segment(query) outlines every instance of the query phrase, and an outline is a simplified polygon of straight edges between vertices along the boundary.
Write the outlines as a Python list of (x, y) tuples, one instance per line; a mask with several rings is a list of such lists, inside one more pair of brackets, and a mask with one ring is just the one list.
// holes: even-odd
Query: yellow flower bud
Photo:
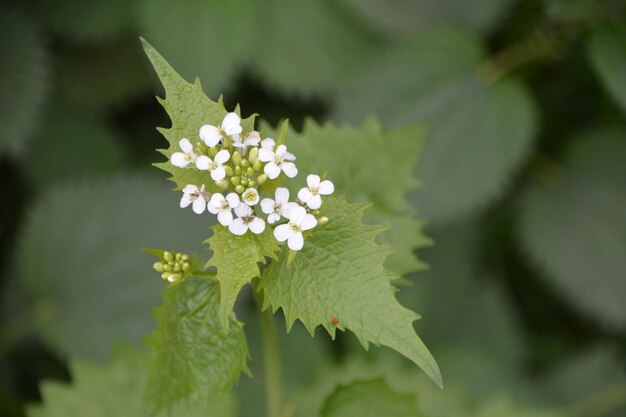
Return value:
[(258, 160), (255, 160), (252, 166), (254, 170), (258, 172), (259, 171), (261, 170), (262, 165), (261, 161), (257, 159)]
[(235, 191), (240, 194), (241, 194), (245, 191), (245, 187), (241, 185), (237, 185), (235, 188)]
[(248, 160), (253, 164), (258, 160), (258, 147), (257, 149), (256, 147), (251, 149), (248, 156)]
[(226, 176), (231, 177), (233, 175), (233, 171), (232, 167), (228, 165), (224, 165), (225, 173), (226, 171)]
[(248, 168), (250, 166), (250, 162), (246, 159), (243, 159), (241, 162), (241, 166), (244, 168)]
[(328, 217), (324, 216), (318, 219), (318, 225), (322, 226), (328, 223), (329, 220)]
[(242, 161), (242, 157), (240, 153), (237, 151), (235, 151), (232, 156), (232, 160), (235, 165), (238, 166), (240, 165)]
[(174, 258), (173, 254), (171, 252), (167, 251), (166, 250), (163, 254), (163, 259), (168, 262), (172, 261)]
[(240, 175), (242, 172), (242, 170), (240, 166), (236, 166), (234, 170), (234, 171), (236, 175)]
[(258, 176), (257, 181), (258, 184), (261, 185), (266, 182), (268, 178), (265, 174), (262, 174)]
[(164, 264), (160, 262), (157, 262), (153, 264), (153, 268), (158, 272), (164, 272)]
[(230, 178), (230, 182), (235, 186), (241, 184), (241, 178), (237, 176), (234, 176)]
[(246, 171), (246, 174), (249, 176), (247, 177), (252, 177), (255, 173), (254, 169), (252, 167), (248, 167)]

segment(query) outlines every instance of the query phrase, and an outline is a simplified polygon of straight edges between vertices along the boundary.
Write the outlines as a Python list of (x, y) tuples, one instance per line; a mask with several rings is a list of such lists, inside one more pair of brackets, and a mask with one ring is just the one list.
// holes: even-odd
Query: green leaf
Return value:
[(521, 244), (535, 262), (545, 270), (545, 277), (569, 299), (572, 305), (609, 326), (621, 330), (626, 326), (626, 304), (623, 296), (626, 292), (626, 220), (623, 213), (626, 202), (626, 166), (622, 158), (626, 153), (626, 132), (622, 129), (606, 129), (588, 133), (573, 143), (563, 168), (554, 173), (554, 168), (549, 171), (538, 173), (542, 181), (532, 185), (524, 196), (521, 204), (520, 233)]
[(145, 341), (152, 351), (149, 370), (149, 377), (146, 395), (146, 405), (150, 412), (157, 412), (168, 408), (183, 399), (196, 398), (207, 398), (228, 393), (242, 372), (247, 373), (248, 350), (242, 323), (237, 320), (231, 312), (228, 317), (232, 330), (227, 335), (218, 319), (219, 291), (213, 280), (202, 277), (192, 277), (179, 284), (171, 287), (164, 293), (164, 304), (154, 312), (159, 327)]
[(492, 30), (501, 19), (511, 4), (511, 0), (483, 0), (468, 2), (460, 2), (453, 0), (423, 0), (419, 1), (407, 0), (386, 1), (382, 0), (342, 0), (352, 11), (372, 25), (392, 36), (405, 36), (435, 27), (450, 26), (484, 32)]
[[(358, 127), (343, 126), (337, 127), (329, 123), (321, 126), (309, 118), (300, 134), (291, 129), (288, 134), (288, 149), (297, 156), (298, 168), (302, 174), (327, 172), (336, 189), (345, 193), (350, 200), (372, 202), (374, 207), (366, 213), (366, 223), (391, 225), (390, 229), (379, 236), (379, 242), (391, 245), (395, 250), (386, 260), (386, 267), (400, 274), (423, 269), (425, 265), (415, 257), (414, 250), (430, 244), (430, 240), (422, 234), (422, 220), (416, 219), (415, 212), (408, 204), (405, 198), (408, 193), (416, 188), (417, 182), (411, 172), (421, 152), (424, 140), (424, 127), (416, 123), (395, 129), (384, 129), (375, 118), (370, 118)], [(293, 194), (304, 183), (294, 182)], [(269, 129), (264, 129), (264, 134), (275, 134)]]
[(124, 154), (122, 146), (123, 140), (116, 131), (102, 120), (94, 116), (67, 105), (57, 104), (46, 113), (38, 130), (29, 146), (30, 151), (29, 157), (25, 159), (22, 165), (32, 184), (39, 188), (64, 180), (71, 180), (78, 177), (84, 178), (102, 176), (116, 172), (124, 165)]
[(213, 228), (213, 235), (206, 241), (213, 254), (205, 267), (215, 267), (217, 271), (216, 278), (219, 283), (220, 291), (220, 304), (218, 312), (219, 320), (226, 332), (229, 328), (229, 319), (237, 297), (244, 285), (260, 275), (258, 263), (265, 263), (265, 257), (271, 257), (275, 259), (280, 246), (272, 234), (272, 229), (268, 227), (259, 235), (249, 233), (239, 236), (232, 234), (226, 227), (217, 224)]
[[(80, 361), (72, 361), (69, 366), (72, 377), (72, 385), (49, 381), (43, 383), (41, 388), (44, 404), (28, 407), (27, 413), (29, 417), (110, 417), (115, 416), (142, 417), (146, 416), (142, 403), (142, 398), (146, 381), (146, 355), (142, 352), (125, 348), (116, 350), (113, 361), (108, 366), (96, 365)], [(209, 415), (213, 417), (230, 417), (235, 415), (234, 398), (227, 396), (225, 397), (213, 397), (209, 400), (177, 404), (167, 416), (172, 417), (199, 417)]]
[(259, 74), (270, 84), (289, 91), (304, 94), (332, 92), (348, 80), (363, 66), (376, 60), (382, 46), (381, 42), (343, 13), (340, 7), (331, 0), (303, 0), (296, 2), (288, 0), (267, 0), (256, 11), (258, 21), (263, 22), (255, 41), (252, 70)]
[(254, 17), (254, 2), (247, 0), (144, 0), (139, 3), (138, 14), (138, 21), (141, 33), (155, 44), (166, 55), (185, 78), (190, 79), (197, 76), (207, 85), (211, 96), (215, 96), (228, 88), (239, 66), (247, 62), (253, 46), (255, 28), (260, 25), (266, 30), (266, 23)]
[[(144, 49), (162, 83), (165, 90), (166, 98), (159, 100), (170, 117), (172, 124), (172, 128), (157, 128), (169, 142), (169, 148), (158, 150), (168, 158), (167, 162), (156, 163), (155, 166), (171, 174), (170, 180), (176, 183), (178, 188), (182, 189), (185, 185), (192, 184), (199, 186), (203, 183), (208, 191), (219, 191), (215, 184), (206, 171), (178, 168), (168, 162), (171, 154), (180, 150), (178, 142), (183, 138), (187, 138), (194, 144), (200, 141), (199, 134), (200, 127), (205, 124), (220, 125), (227, 112), (221, 100), (214, 102), (205, 96), (198, 79), (194, 85), (186, 82), (148, 42), (142, 39)], [(242, 128), (246, 131), (253, 130), (255, 115), (241, 121)]]
[(2, 128), (2, 134), (0, 138), (0, 154), (7, 152), (15, 152), (21, 150), (24, 142), (36, 127), (40, 108), (45, 97), (48, 72), (47, 56), (39, 27), (32, 21), (25, 16), (3, 6), (0, 10), (0, 54), (2, 61), (0, 68), (0, 124)]
[(377, 417), (381, 416), (392, 417), (417, 417), (422, 415), (416, 407), (416, 397), (410, 394), (404, 394), (393, 391), (381, 378), (376, 380), (357, 382), (347, 386), (341, 386), (328, 398), (321, 412), (321, 417)]
[(424, 185), (413, 197), (414, 203), (425, 217), (434, 222), (445, 222), (455, 217), (471, 215), (501, 194), (532, 148), (536, 123), (534, 106), (524, 86), (514, 80), (506, 79), (494, 83), (485, 79), (485, 71), (475, 71), (485, 55), (479, 41), (465, 34), (453, 31), (437, 31), (423, 34), (380, 57), (378, 65), (352, 82), (340, 96), (335, 119), (357, 121), (374, 111), (387, 126), (398, 126), (416, 121), (425, 122), (429, 133), (415, 174)]
[(145, 57), (137, 46), (136, 39), (129, 40), (125, 39), (95, 44), (90, 43), (86, 45), (65, 45), (56, 52), (55, 72), (58, 95), (64, 100), (89, 109), (100, 110), (113, 106), (122, 106), (152, 89), (152, 85), (145, 62)]
[(57, 308), (52, 308), (53, 318), (42, 326), (40, 332), (46, 341), (66, 355), (101, 359), (107, 356), (111, 343), (115, 341), (137, 342), (154, 328), (154, 322), (148, 310), (160, 303), (160, 291), (165, 287), (161, 279), (150, 266), (153, 261), (152, 256), (139, 251), (140, 247), (173, 247), (188, 253), (199, 252), (210, 219), (179, 208), (178, 199), (162, 182), (128, 174), (114, 180), (91, 182), (54, 187), (34, 201), (27, 217), (16, 249), (15, 276), (37, 303), (46, 300)]
[(56, 33), (67, 39), (75, 40), (100, 40), (104, 38), (112, 38), (125, 31), (132, 29), (137, 0), (112, 0), (105, 2), (98, 2), (90, 3), (79, 0), (25, 0), (23, 5)]
[(605, 87), (617, 103), (626, 113), (626, 29), (622, 26), (608, 26), (600, 28), (593, 32), (588, 42), (588, 54), (595, 70)]
[[(385, 228), (361, 223), (366, 206), (350, 204), (340, 199), (328, 198), (321, 213), (331, 219), (327, 225), (320, 227), (307, 237), (305, 245), (291, 263), (287, 262), (288, 251), (283, 251), (278, 262), (272, 263), (263, 273), (259, 285), (264, 295), (263, 309), (271, 306), (274, 312), (281, 307), (285, 314), (288, 330), (298, 318), (312, 335), (318, 325), (322, 325), (334, 339), (336, 329), (352, 331), (367, 350), (369, 343), (386, 345), (396, 350), (420, 366), (432, 380), (441, 385), (440, 373), (433, 357), (414, 331), (412, 324), (419, 316), (399, 304), (394, 295), (395, 290), (390, 281), (398, 277), (384, 268), (385, 259), (392, 250), (376, 243), (376, 238)], [(333, 324), (333, 318), (337, 319), (337, 324)]]

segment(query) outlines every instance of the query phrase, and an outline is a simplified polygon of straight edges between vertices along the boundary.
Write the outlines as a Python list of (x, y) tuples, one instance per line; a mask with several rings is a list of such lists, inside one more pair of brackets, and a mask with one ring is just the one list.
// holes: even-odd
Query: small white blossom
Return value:
[(264, 213), (268, 215), (268, 223), (272, 224), (280, 220), (282, 216), (288, 217), (292, 209), (299, 206), (296, 203), (288, 202), (289, 196), (289, 189), (281, 187), (276, 189), (275, 196), (275, 200), (268, 198), (264, 198), (261, 202), (261, 208)]
[(222, 132), (231, 137), (237, 137), (242, 132), (242, 128), (240, 124), (240, 118), (236, 113), (232, 112), (225, 116), (220, 127), (214, 126), (209, 124), (201, 126), (199, 133), (200, 138), (204, 141), (207, 146), (214, 147), (222, 140)]
[(261, 146), (263, 149), (267, 149), (273, 151), (275, 146), (275, 140), (271, 138), (267, 138), (261, 141)]
[(181, 168), (185, 168), (188, 164), (196, 161), (197, 155), (193, 153), (193, 147), (191, 143), (187, 138), (182, 138), (179, 142), (180, 149), (184, 152), (176, 152), (171, 155), (171, 161), (172, 165)]
[(296, 159), (294, 155), (288, 152), (285, 145), (279, 145), (275, 152), (268, 148), (261, 148), (259, 151), (259, 160), (267, 163), (264, 168), (264, 172), (268, 178), (273, 179), (277, 178), (282, 170), (290, 179), (296, 176), (298, 171), (294, 163), (284, 161), (292, 161)]
[(232, 209), (236, 208), (240, 203), (239, 196), (235, 193), (230, 193), (225, 197), (219, 193), (212, 194), (213, 195), (208, 203), (208, 211), (213, 214), (217, 214), (218, 222), (224, 226), (229, 226), (233, 220)]
[(180, 207), (185, 208), (192, 204), (192, 208), (194, 212), (198, 214), (202, 214), (207, 207), (207, 203), (211, 194), (205, 192), (205, 187), (203, 184), (200, 189), (194, 185), (186, 185), (183, 189), (183, 196), (180, 201)]
[(257, 190), (253, 188), (247, 188), (242, 194), (242, 201), (249, 206), (253, 206), (257, 204), (259, 201), (259, 195)]
[(233, 142), (233, 146), (241, 149), (244, 155), (249, 146), (256, 147), (258, 146), (261, 139), (259, 133), (256, 131), (251, 131), (245, 138), (241, 138), (239, 135), (235, 136)]
[(197, 158), (196, 163), (196, 167), (201, 170), (208, 170), (211, 172), (211, 176), (214, 181), (219, 181), (225, 178), (226, 174), (224, 167), (222, 165), (230, 159), (230, 153), (226, 150), (220, 150), (215, 156), (213, 160), (210, 157), (203, 155)]
[(334, 191), (334, 186), (332, 182), (328, 180), (321, 181), (321, 178), (317, 175), (307, 175), (307, 187), (302, 188), (298, 193), (298, 199), (307, 205), (311, 209), (315, 210), (321, 208), (321, 195), (331, 195)]
[(238, 217), (232, 221), (228, 228), (230, 232), (236, 235), (242, 235), (246, 233), (248, 229), (255, 234), (259, 234), (263, 232), (265, 228), (265, 223), (263, 219), (255, 216), (250, 206), (242, 203), (234, 209), (235, 213)]
[(274, 230), (274, 237), (280, 242), (287, 241), (288, 247), (292, 250), (297, 251), (302, 249), (304, 241), (302, 232), (314, 228), (317, 224), (317, 219), (312, 215), (307, 213), (303, 207), (297, 206), (291, 210), (288, 217), (290, 222), (277, 226)]

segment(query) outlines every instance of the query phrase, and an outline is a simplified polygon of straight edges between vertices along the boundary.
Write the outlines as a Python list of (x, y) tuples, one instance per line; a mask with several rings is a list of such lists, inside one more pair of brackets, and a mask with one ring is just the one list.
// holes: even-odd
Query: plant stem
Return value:
[(267, 417), (280, 417), (283, 405), (282, 381), (280, 356), (275, 324), (271, 310), (262, 311), (262, 296), (257, 290), (255, 285), (253, 290), (260, 317), (262, 343), (263, 347), (266, 398), (267, 412)]

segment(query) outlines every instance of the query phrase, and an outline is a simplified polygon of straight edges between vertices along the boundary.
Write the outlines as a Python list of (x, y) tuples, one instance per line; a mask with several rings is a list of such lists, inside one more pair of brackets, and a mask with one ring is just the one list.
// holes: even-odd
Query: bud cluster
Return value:
[[(243, 132), (239, 116), (235, 113), (227, 113), (220, 126), (204, 125), (199, 128), (198, 141), (194, 147), (188, 138), (183, 138), (178, 142), (182, 152), (174, 152), (169, 161), (178, 168), (206, 171), (206, 181), (201, 184), (189, 184), (184, 187), (180, 203), (181, 209), (191, 205), (195, 213), (201, 214), (206, 211), (217, 216), (218, 222), (229, 229), (234, 235), (242, 235), (248, 232), (259, 234), (265, 230), (267, 221), (273, 228), (274, 237), (281, 242), (286, 241), (291, 250), (301, 250), (304, 240), (302, 233), (327, 222), (328, 218), (319, 218), (319, 209), (322, 204), (322, 195), (330, 195), (334, 190), (333, 183), (314, 174), (307, 177), (307, 186), (298, 191), (298, 202), (289, 202), (289, 192), (287, 188), (277, 187), (280, 175), (293, 178), (299, 173), (295, 164), (296, 157), (288, 151), (285, 145), (270, 138), (262, 139), (258, 131)], [(275, 194), (261, 200), (261, 192), (271, 189)], [(206, 189), (214, 189), (213, 184), (222, 192), (208, 193)], [(286, 223), (278, 224), (285, 217)]]
[(171, 283), (176, 283), (186, 278), (191, 275), (192, 269), (189, 255), (175, 252), (165, 251), (161, 254), (160, 261), (153, 263), (153, 268), (158, 272), (162, 273), (161, 277)]

